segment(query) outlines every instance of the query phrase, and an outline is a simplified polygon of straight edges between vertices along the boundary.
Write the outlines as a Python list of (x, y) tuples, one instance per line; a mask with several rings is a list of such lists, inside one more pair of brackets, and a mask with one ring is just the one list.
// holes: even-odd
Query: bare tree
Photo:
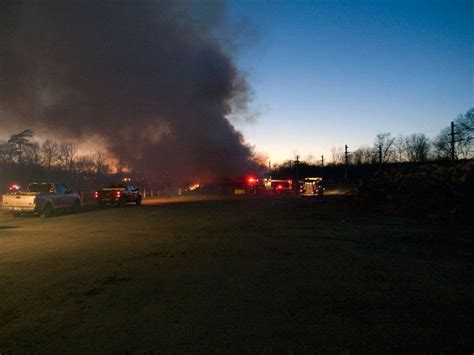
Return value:
[(427, 160), (429, 155), (430, 149), (430, 143), (428, 138), (423, 134), (413, 134), (405, 138), (405, 144), (407, 157), (410, 162), (423, 162)]
[(362, 146), (354, 151), (351, 155), (353, 164), (359, 165), (366, 164), (370, 164), (375, 162), (376, 160), (376, 156), (375, 152), (373, 148), (368, 146)]
[(107, 174), (110, 170), (108, 165), (107, 162), (108, 158), (105, 152), (102, 151), (98, 151), (94, 156), (94, 162), (95, 170), (97, 174)]
[(473, 133), (474, 133), (474, 107), (472, 107), (465, 113), (461, 119), (457, 122), (461, 129), (468, 132)]
[(395, 138), (389, 133), (379, 133), (376, 137), (374, 144), (374, 148), (375, 148), (379, 155), (380, 162), (383, 163), (389, 162), (393, 158), (394, 154), (394, 149)]
[(95, 164), (94, 160), (91, 156), (87, 155), (82, 155), (84, 156), (79, 156), (76, 160), (76, 171), (82, 173), (91, 174), (95, 172)]
[(435, 154), (438, 159), (448, 159), (451, 155), (451, 146), (450, 139), (451, 141), (450, 134), (450, 128), (446, 127), (437, 135), (433, 142), (433, 147), (435, 151)]
[(116, 161), (114, 165), (115, 168), (117, 173), (120, 174), (121, 174), (125, 171), (124, 170), (128, 168), (126, 160), (122, 157), (119, 157)]
[(75, 167), (75, 158), (77, 151), (77, 147), (71, 142), (62, 142), (59, 147), (60, 156), (60, 160), (63, 167), (66, 171), (74, 171)]
[(48, 169), (52, 169), (50, 168), (59, 160), (60, 154), (59, 144), (51, 139), (47, 139), (42, 143), (41, 148), (41, 152), (43, 163)]
[(405, 137), (401, 135), (396, 138), (396, 139), (394, 143), (394, 149), (396, 157), (396, 161), (400, 162), (404, 162), (408, 159), (407, 156), (406, 137)]
[[(454, 155), (455, 159), (462, 158), (472, 158), (474, 155), (474, 108), (471, 108), (464, 114), (459, 115), (454, 122), (455, 122), (454, 151)], [(451, 143), (452, 138), (450, 127), (445, 127), (438, 135), (435, 139), (433, 145), (438, 158), (447, 159), (451, 157), (452, 150)]]
[(459, 115), (455, 122), (457, 127), (456, 148), (457, 153), (458, 157), (463, 158), (472, 158), (474, 155), (474, 107), (467, 111), (464, 115)]
[(38, 143), (36, 141), (25, 146), (23, 150), (23, 160), (28, 163), (26, 164), (33, 165), (39, 165), (40, 163), (40, 147)]
[(16, 151), (11, 143), (7, 141), (3, 141), (1, 142), (0, 143), (0, 161), (4, 163), (11, 163), (13, 162), (14, 156), (15, 151)]
[(344, 162), (344, 153), (342, 148), (331, 147), (332, 158), (332, 162), (336, 165), (341, 164)]

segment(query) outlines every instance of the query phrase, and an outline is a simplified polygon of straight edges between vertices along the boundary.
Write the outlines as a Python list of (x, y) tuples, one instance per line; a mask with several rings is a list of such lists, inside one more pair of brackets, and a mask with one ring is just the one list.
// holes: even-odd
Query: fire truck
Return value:
[(301, 196), (305, 197), (310, 196), (323, 196), (325, 188), (322, 185), (323, 178), (319, 177), (308, 177), (303, 180), (300, 181), (300, 186), (299, 191)]
[(269, 178), (265, 180), (265, 188), (275, 194), (279, 194), (290, 193), (293, 191), (293, 181), (290, 179), (286, 180), (282, 179), (273, 179)]
[(290, 179), (287, 180), (283, 179), (272, 179), (271, 177), (267, 178), (257, 178), (252, 176), (247, 178), (246, 183), (246, 188), (245, 190), (247, 194), (260, 195), (269, 195), (291, 193), (293, 190), (293, 181)]

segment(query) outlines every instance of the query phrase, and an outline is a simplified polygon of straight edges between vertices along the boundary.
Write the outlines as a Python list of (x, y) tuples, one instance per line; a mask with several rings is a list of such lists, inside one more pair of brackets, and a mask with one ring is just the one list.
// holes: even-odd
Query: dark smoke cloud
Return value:
[(179, 177), (210, 177), (239, 175), (259, 167), (252, 161), (252, 150), (245, 144), (242, 136), (225, 117), (232, 111), (231, 102), (239, 102), (244, 108), (249, 92), (246, 81), (239, 73), (233, 61), (213, 35), (225, 21), (225, 9), (222, 2), (214, 2), (114, 1), (4, 1), (0, 5), (0, 124), (4, 127), (15, 125), (34, 129), (77, 141), (95, 135), (115, 157), (124, 159), (148, 176), (157, 179), (164, 175)]

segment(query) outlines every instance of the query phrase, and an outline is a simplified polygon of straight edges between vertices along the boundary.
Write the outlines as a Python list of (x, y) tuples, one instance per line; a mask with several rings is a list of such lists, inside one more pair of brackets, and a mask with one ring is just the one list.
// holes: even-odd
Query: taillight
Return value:
[(94, 192), (94, 197), (97, 198), (99, 197), (99, 192), (97, 191)]

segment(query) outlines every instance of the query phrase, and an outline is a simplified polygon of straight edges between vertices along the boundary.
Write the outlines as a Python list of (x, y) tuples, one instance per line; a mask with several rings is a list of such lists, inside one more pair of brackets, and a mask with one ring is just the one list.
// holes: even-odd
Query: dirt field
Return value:
[(46, 219), (27, 217), (15, 218), (4, 213), (0, 214), (0, 352), (75, 352), (270, 352), (301, 353), (328, 351), (347, 353), (427, 352), (474, 351), (473, 231), (463, 227), (431, 225), (352, 210), (335, 195), (320, 199), (278, 198), (244, 199), (189, 199), (181, 198), (149, 201), (143, 206), (90, 211)]

